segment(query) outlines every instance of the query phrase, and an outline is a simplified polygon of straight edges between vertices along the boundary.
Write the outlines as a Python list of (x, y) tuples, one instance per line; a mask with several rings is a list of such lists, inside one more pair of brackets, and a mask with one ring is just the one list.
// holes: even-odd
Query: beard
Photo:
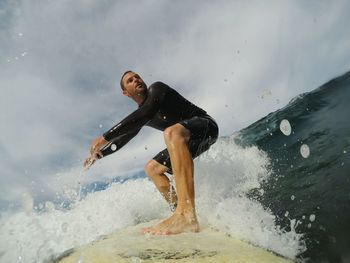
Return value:
[(142, 83), (136, 87), (135, 92), (138, 96), (142, 96), (146, 94), (147, 92), (147, 87), (145, 83)]

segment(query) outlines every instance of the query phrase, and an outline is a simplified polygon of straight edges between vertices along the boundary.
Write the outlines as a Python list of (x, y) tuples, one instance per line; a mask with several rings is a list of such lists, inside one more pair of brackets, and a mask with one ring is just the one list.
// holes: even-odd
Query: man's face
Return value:
[(146, 94), (147, 90), (147, 86), (146, 85), (139, 75), (133, 72), (129, 72), (123, 77), (122, 81), (124, 85), (124, 87), (123, 94), (129, 97), (133, 98), (138, 97), (142, 97)]

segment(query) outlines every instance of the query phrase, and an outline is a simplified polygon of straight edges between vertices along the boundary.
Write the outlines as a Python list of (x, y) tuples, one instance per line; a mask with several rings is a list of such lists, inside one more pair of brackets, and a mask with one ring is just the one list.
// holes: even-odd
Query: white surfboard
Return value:
[(149, 222), (117, 231), (112, 234), (85, 246), (67, 251), (53, 261), (63, 263), (110, 263), (115, 262), (119, 263), (130, 262), (134, 263), (161, 262), (167, 263), (174, 262), (179, 262), (183, 263), (190, 262), (212, 263), (223, 262), (228, 263), (235, 262), (256, 263), (293, 262), (270, 252), (241, 241), (227, 235), (222, 232), (209, 227), (204, 228), (198, 233), (184, 233), (176, 235), (164, 236), (160, 236), (144, 235), (140, 234), (141, 228), (154, 224), (156, 222)]

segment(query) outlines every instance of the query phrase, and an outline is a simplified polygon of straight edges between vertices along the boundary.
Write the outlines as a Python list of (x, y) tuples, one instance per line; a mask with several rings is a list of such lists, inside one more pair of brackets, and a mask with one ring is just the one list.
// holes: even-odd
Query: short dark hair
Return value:
[(128, 73), (133, 72), (132, 70), (128, 70), (124, 72), (120, 80), (120, 85), (122, 90), (126, 90), (125, 89), (123, 81), (123, 77)]

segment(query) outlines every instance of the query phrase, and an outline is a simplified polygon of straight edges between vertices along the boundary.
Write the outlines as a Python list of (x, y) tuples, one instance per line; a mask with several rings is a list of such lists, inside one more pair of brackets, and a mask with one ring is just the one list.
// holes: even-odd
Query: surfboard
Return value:
[(52, 262), (59, 263), (109, 263), (113, 262), (122, 263), (143, 263), (154, 262), (175, 263), (179, 262), (183, 263), (192, 262), (210, 263), (225, 262), (229, 263), (233, 262), (258, 263), (293, 262), (266, 250), (251, 245), (226, 234), (211, 227), (205, 227), (198, 233), (184, 233), (176, 235), (164, 236), (160, 236), (144, 235), (140, 234), (141, 229), (157, 222), (149, 222), (120, 230), (91, 243), (76, 249), (70, 249), (59, 256)]

